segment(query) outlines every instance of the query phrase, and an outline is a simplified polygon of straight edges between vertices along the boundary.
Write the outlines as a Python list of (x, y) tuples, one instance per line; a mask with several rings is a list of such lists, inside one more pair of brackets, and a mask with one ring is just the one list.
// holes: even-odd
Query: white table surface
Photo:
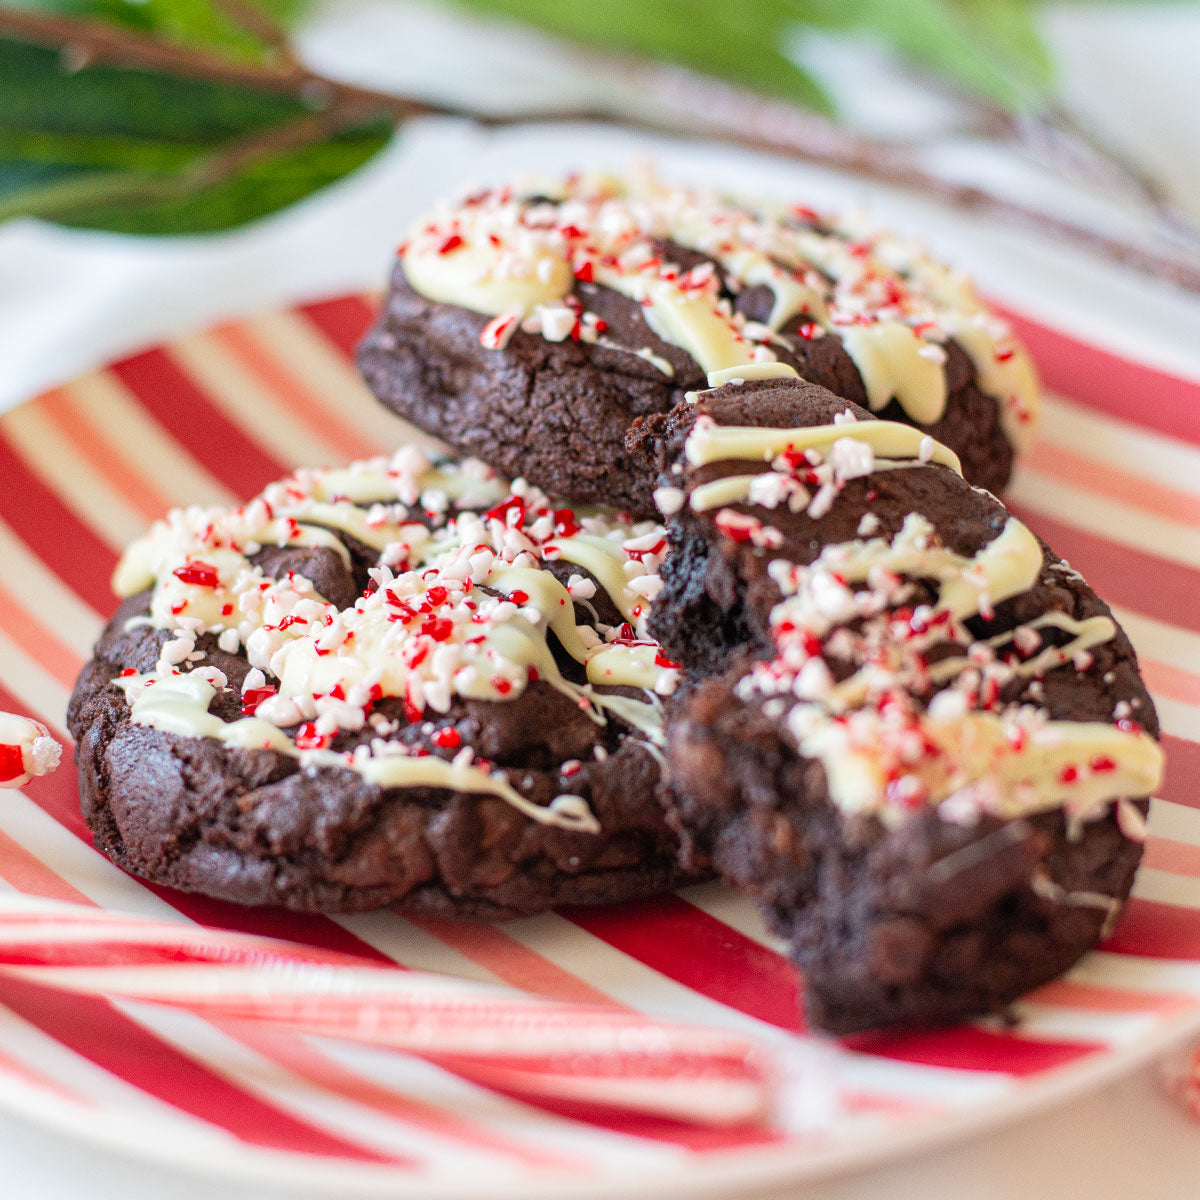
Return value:
[[(1200, 302), (1055, 244), (834, 175), (734, 151), (579, 127), (526, 128), (485, 135), (461, 122), (422, 122), (357, 177), (248, 230), (211, 238), (150, 241), (62, 231), (24, 221), (0, 229), (0, 410), (109, 357), (219, 317), (380, 284), (406, 222), (439, 194), (469, 180), (498, 179), (519, 166), (550, 168), (596, 162), (617, 166), (649, 152), (668, 175), (706, 178), (735, 189), (776, 191), (841, 208), (864, 202), (882, 219), (914, 231), (975, 274), (992, 294), (1069, 331), (1111, 341), (1125, 352), (1200, 380)], [(787, 1193), (821, 1200), (1013, 1200), (1044, 1196), (1058, 1200), (1190, 1200), (1200, 1193), (1200, 1128), (1166, 1100), (1149, 1069), (1043, 1115), (917, 1157)], [(1119, 144), (1168, 177), (1184, 203), (1200, 217), (1200, 4), (1144, 4), (1052, 9), (1045, 25), (1063, 67), (1063, 95)], [(581, 78), (575, 58), (526, 35), (484, 28), (409, 4), (376, 0), (333, 0), (305, 34), (305, 50), (332, 71), (503, 106), (593, 96), (603, 84)], [(54, 1135), (0, 1115), (0, 1196), (14, 1200), (213, 1200), (239, 1194), (227, 1184), (185, 1178), (64, 1141)], [(957, 142), (942, 151), (966, 170), (983, 170), (1001, 184), (1054, 194), (1054, 201), (1086, 211), (1091, 200), (1052, 189), (1016, 157)], [(901, 77), (875, 76), (874, 101), (854, 106), (864, 125), (943, 120), (945, 107), (923, 100)], [(815, 44), (801, 51), (838, 82), (875, 63), (871, 47), (847, 50)], [(285, 1193), (254, 1192), (264, 1200), (281, 1200)]]

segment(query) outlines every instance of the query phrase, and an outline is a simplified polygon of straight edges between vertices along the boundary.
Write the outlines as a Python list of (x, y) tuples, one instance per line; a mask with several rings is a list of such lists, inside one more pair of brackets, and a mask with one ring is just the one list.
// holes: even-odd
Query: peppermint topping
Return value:
[(31, 779), (48, 774), (58, 767), (61, 756), (61, 747), (44, 725), (32, 719), (14, 714), (0, 712), (0, 788), (13, 788), (25, 786)]
[[(1133, 704), (1117, 702), (1113, 723), (1052, 720), (1044, 707), (1043, 677), (1054, 670), (1088, 672), (1095, 662), (1095, 650), (1115, 637), (1116, 626), (1106, 615), (1078, 618), (1053, 610), (999, 633), (977, 633), (995, 618), (995, 605), (1031, 590), (1049, 568), (1036, 537), (1014, 517), (971, 557), (945, 547), (929, 519), (911, 512), (889, 537), (879, 516), (868, 510), (858, 520), (857, 539), (828, 545), (807, 565), (776, 558), (766, 568), (782, 597), (770, 613), (772, 652), (739, 680), (735, 692), (781, 722), (801, 753), (823, 763), (832, 801), (846, 811), (871, 813), (891, 822), (932, 805), (947, 821), (975, 821), (983, 812), (1009, 817), (1062, 805), (1072, 820), (1086, 820), (1116, 801), (1123, 831), (1134, 837), (1136, 811), (1124, 800), (1152, 793), (1161, 776), (1162, 752), (1132, 719)], [(786, 430), (720, 426), (701, 414), (685, 444), (684, 457), (693, 469), (744, 460), (758, 473), (725, 475), (694, 486), (687, 500), (695, 512), (712, 508), (718, 500), (739, 500), (771, 510), (786, 500), (815, 521), (830, 511), (848, 480), (903, 467), (957, 466), (950, 452), (912, 428), (874, 421)], [(754, 513), (722, 506), (714, 515), (715, 528), (729, 540), (768, 545), (755, 535), (763, 523)], [(799, 484), (817, 489), (810, 499), (795, 503)]]
[[(831, 214), (801, 221), (794, 207), (751, 206), (703, 189), (669, 188), (647, 178), (624, 181), (580, 173), (557, 182), (540, 182), (525, 195), (508, 186), (474, 193), (459, 204), (445, 204), (417, 225), (400, 251), (408, 283), (427, 297), (493, 315), (479, 337), (486, 348), (501, 349), (517, 329), (555, 341), (595, 342), (645, 357), (669, 376), (674, 370), (649, 345), (620, 346), (604, 337), (604, 321), (587, 308), (596, 285), (619, 291), (637, 302), (656, 337), (687, 352), (706, 371), (740, 382), (764, 364), (794, 376), (794, 369), (775, 360), (793, 343), (836, 332), (862, 376), (871, 409), (880, 410), (895, 397), (915, 422), (928, 425), (940, 419), (946, 405), (945, 342), (952, 337), (974, 363), (980, 388), (997, 400), (1009, 440), (1024, 446), (1037, 413), (1037, 385), (1030, 362), (1004, 322), (983, 307), (966, 279), (934, 260), (910, 241)], [(774, 300), (766, 320), (749, 320), (732, 301), (750, 287), (766, 287)], [(710, 259), (686, 270), (662, 244), (673, 243)]]
[[(1049, 613), (1032, 624), (979, 641), (970, 633), (965, 620), (981, 615), (990, 593), (998, 600), (1028, 589), (1041, 569), (1040, 547), (1013, 534), (1013, 520), (997, 542), (1010, 538), (1014, 557), (997, 553), (993, 542), (969, 560), (944, 549), (926, 518), (911, 514), (894, 538), (829, 545), (810, 567), (771, 564), (784, 598), (770, 614), (775, 656), (758, 664), (737, 685), (742, 698), (790, 698), (782, 718), (801, 751), (824, 762), (833, 801), (848, 810), (874, 812), (889, 820), (934, 804), (948, 820), (967, 821), (984, 811), (1007, 817), (1063, 804), (1070, 816), (1082, 820), (1119, 796), (1146, 794), (1155, 786), (1162, 756), (1150, 738), (1101, 723), (1054, 721), (1036, 704), (1020, 698), (1026, 681), (1067, 664), (1080, 671), (1084, 647), (1112, 639), (1116, 627), (1104, 616), (1078, 621), (1064, 613)], [(1053, 627), (1074, 636), (1065, 646), (1040, 651), (1043, 629)], [(938, 580), (938, 596), (931, 604), (918, 581)]]
[[(356, 769), (380, 780), (427, 782), (442, 769), (423, 759), (457, 749), (450, 786), (494, 792), (540, 820), (591, 827), (574, 800), (546, 809), (526, 803), (499, 773), (473, 759), (455, 727), (430, 725), (425, 743), (387, 742), (387, 732), (344, 755), (330, 749), (340, 734), (365, 730), (380, 699), (398, 697), (410, 724), (449, 712), (457, 698), (510, 701), (539, 681), (571, 696), (602, 725), (613, 715), (655, 740), (661, 739), (658, 696), (673, 687), (674, 668), (648, 664), (629, 647), (641, 639), (666, 546), (662, 527), (554, 507), (542, 493), (519, 480), (508, 486), (477, 460), (432, 462), (410, 445), (394, 456), (353, 464), (344, 470), (301, 470), (237, 509), (177, 509), (128, 550), (116, 572), (115, 586), (125, 596), (150, 588), (150, 622), (168, 633), (153, 673), (119, 678), (137, 720), (175, 731), (296, 754), (307, 761)], [(333, 604), (297, 570), (268, 575), (258, 557), (273, 546), (323, 551), (353, 568), (342, 534), (379, 555), (363, 594), (347, 609)], [(228, 686), (224, 673), (203, 663), (198, 639), (211, 634), (222, 648), (244, 646), (251, 668), (241, 692), (242, 720), (226, 723), (206, 712), (211, 699)], [(625, 619), (607, 627), (585, 603), (600, 587)], [(577, 684), (561, 674), (550, 641), (580, 663), (589, 682)], [(596, 684), (645, 687), (645, 701), (612, 695)], [(579, 567), (565, 586), (545, 566), (551, 560)]]

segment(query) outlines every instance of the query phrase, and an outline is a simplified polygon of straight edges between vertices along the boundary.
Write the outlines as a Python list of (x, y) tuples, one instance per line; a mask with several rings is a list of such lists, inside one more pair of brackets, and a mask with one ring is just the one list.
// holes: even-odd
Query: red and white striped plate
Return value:
[[(326, 1194), (501, 1197), (738, 1196), (950, 1137), (1050, 1103), (1128, 1068), (1200, 1026), (1200, 537), (1200, 386), (1095, 350), (1016, 316), (1051, 392), (1043, 436), (1010, 493), (1017, 511), (1109, 599), (1137, 645), (1167, 733), (1168, 773), (1132, 904), (1111, 939), (1065, 978), (1027, 997), (1017, 1029), (978, 1023), (935, 1033), (864, 1037), (833, 1045), (806, 1037), (797, 1014), (795, 979), (744, 901), (713, 885), (618, 909), (566, 911), (495, 927), (402, 919), (391, 914), (335, 919), (244, 909), (135, 882), (94, 851), (80, 817), (71, 767), (0, 799), (0, 889), (288, 939), (576, 1001), (601, 1002), (746, 1031), (769, 1041), (794, 1076), (773, 1126), (718, 1130), (515, 1099), (418, 1060), (298, 1037), (245, 1039), (191, 1014), (42, 991), (0, 976), (0, 1106), (82, 1137), (188, 1169), (319, 1187)], [(414, 435), (366, 396), (351, 367), (351, 350), (370, 317), (371, 301), (357, 295), (230, 323), (133, 356), (49, 392), (0, 418), (0, 709), (27, 712), (63, 734), (65, 699), (112, 602), (107, 582), (121, 546), (170, 505), (244, 498), (294, 466), (369, 455)]]

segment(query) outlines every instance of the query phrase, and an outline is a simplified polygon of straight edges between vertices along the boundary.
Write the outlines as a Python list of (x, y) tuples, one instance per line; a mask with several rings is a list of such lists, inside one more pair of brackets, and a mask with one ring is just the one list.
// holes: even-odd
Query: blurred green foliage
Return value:
[[(233, 227), (288, 205), (355, 170), (386, 144), (393, 130), (387, 121), (343, 129), (323, 129), (311, 108), (298, 99), (254, 89), (100, 66), (65, 72), (58, 51), (0, 39), (0, 217), (39, 216), (68, 225), (150, 234), (206, 232)], [(246, 152), (249, 138), (262, 143), (260, 153)]]
[[(300, 87), (280, 91), (278, 80), (223, 82), (92, 63), (65, 37), (60, 50), (5, 37), (0, 29), (0, 219), (34, 215), (70, 225), (140, 233), (192, 233), (229, 228), (284, 207), (356, 169), (387, 143), (396, 123), (395, 109), (327, 111), (328, 97)], [(916, 66), (1009, 112), (1042, 105), (1052, 84), (1052, 66), (1035, 29), (1036, 0), (441, 0), (447, 6), (486, 17), (518, 21), (595, 49), (672, 63), (828, 114), (831, 100), (795, 55), (807, 32), (877, 39)], [(138, 36), (269, 74), (288, 66), (285, 30), (308, 8), (307, 0), (13, 0), (0, 8), (48, 18), (107, 22)]]
[[(252, 59), (269, 53), (270, 48), (261, 36), (255, 34), (233, 15), (236, 9), (211, 0), (9, 0), (0, 6), (62, 16), (106, 20), (139, 32), (156, 35), (177, 44), (204, 48), (245, 59)], [(259, 10), (272, 22), (284, 27), (299, 18), (308, 6), (308, 0), (246, 0), (246, 8)]]
[(695, 0), (443, 0), (448, 6), (518, 20), (585, 44), (667, 61), (827, 112), (831, 104), (816, 81), (787, 55), (795, 40), (808, 31), (874, 37), (912, 62), (1005, 108), (1024, 108), (1038, 103), (1052, 82), (1051, 62), (1034, 30), (1035, 0)]

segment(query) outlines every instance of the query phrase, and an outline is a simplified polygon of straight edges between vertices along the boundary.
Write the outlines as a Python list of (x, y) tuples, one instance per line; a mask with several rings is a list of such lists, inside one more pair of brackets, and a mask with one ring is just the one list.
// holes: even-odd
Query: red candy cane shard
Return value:
[(20, 897), (0, 897), (0, 970), (43, 986), (89, 995), (165, 1005), (216, 1021), (240, 1020), (307, 1034), (339, 1038), (415, 1055), (460, 1072), (482, 1086), (644, 1113), (707, 1125), (739, 1124), (761, 1119), (770, 1103), (771, 1081), (761, 1046), (738, 1032), (666, 1022), (614, 1006), (566, 1004), (433, 973), (403, 970), (283, 942)]
[(61, 748), (43, 724), (29, 718), (0, 711), (0, 787), (22, 787), (35, 777), (47, 774), (58, 766), (61, 756)]

